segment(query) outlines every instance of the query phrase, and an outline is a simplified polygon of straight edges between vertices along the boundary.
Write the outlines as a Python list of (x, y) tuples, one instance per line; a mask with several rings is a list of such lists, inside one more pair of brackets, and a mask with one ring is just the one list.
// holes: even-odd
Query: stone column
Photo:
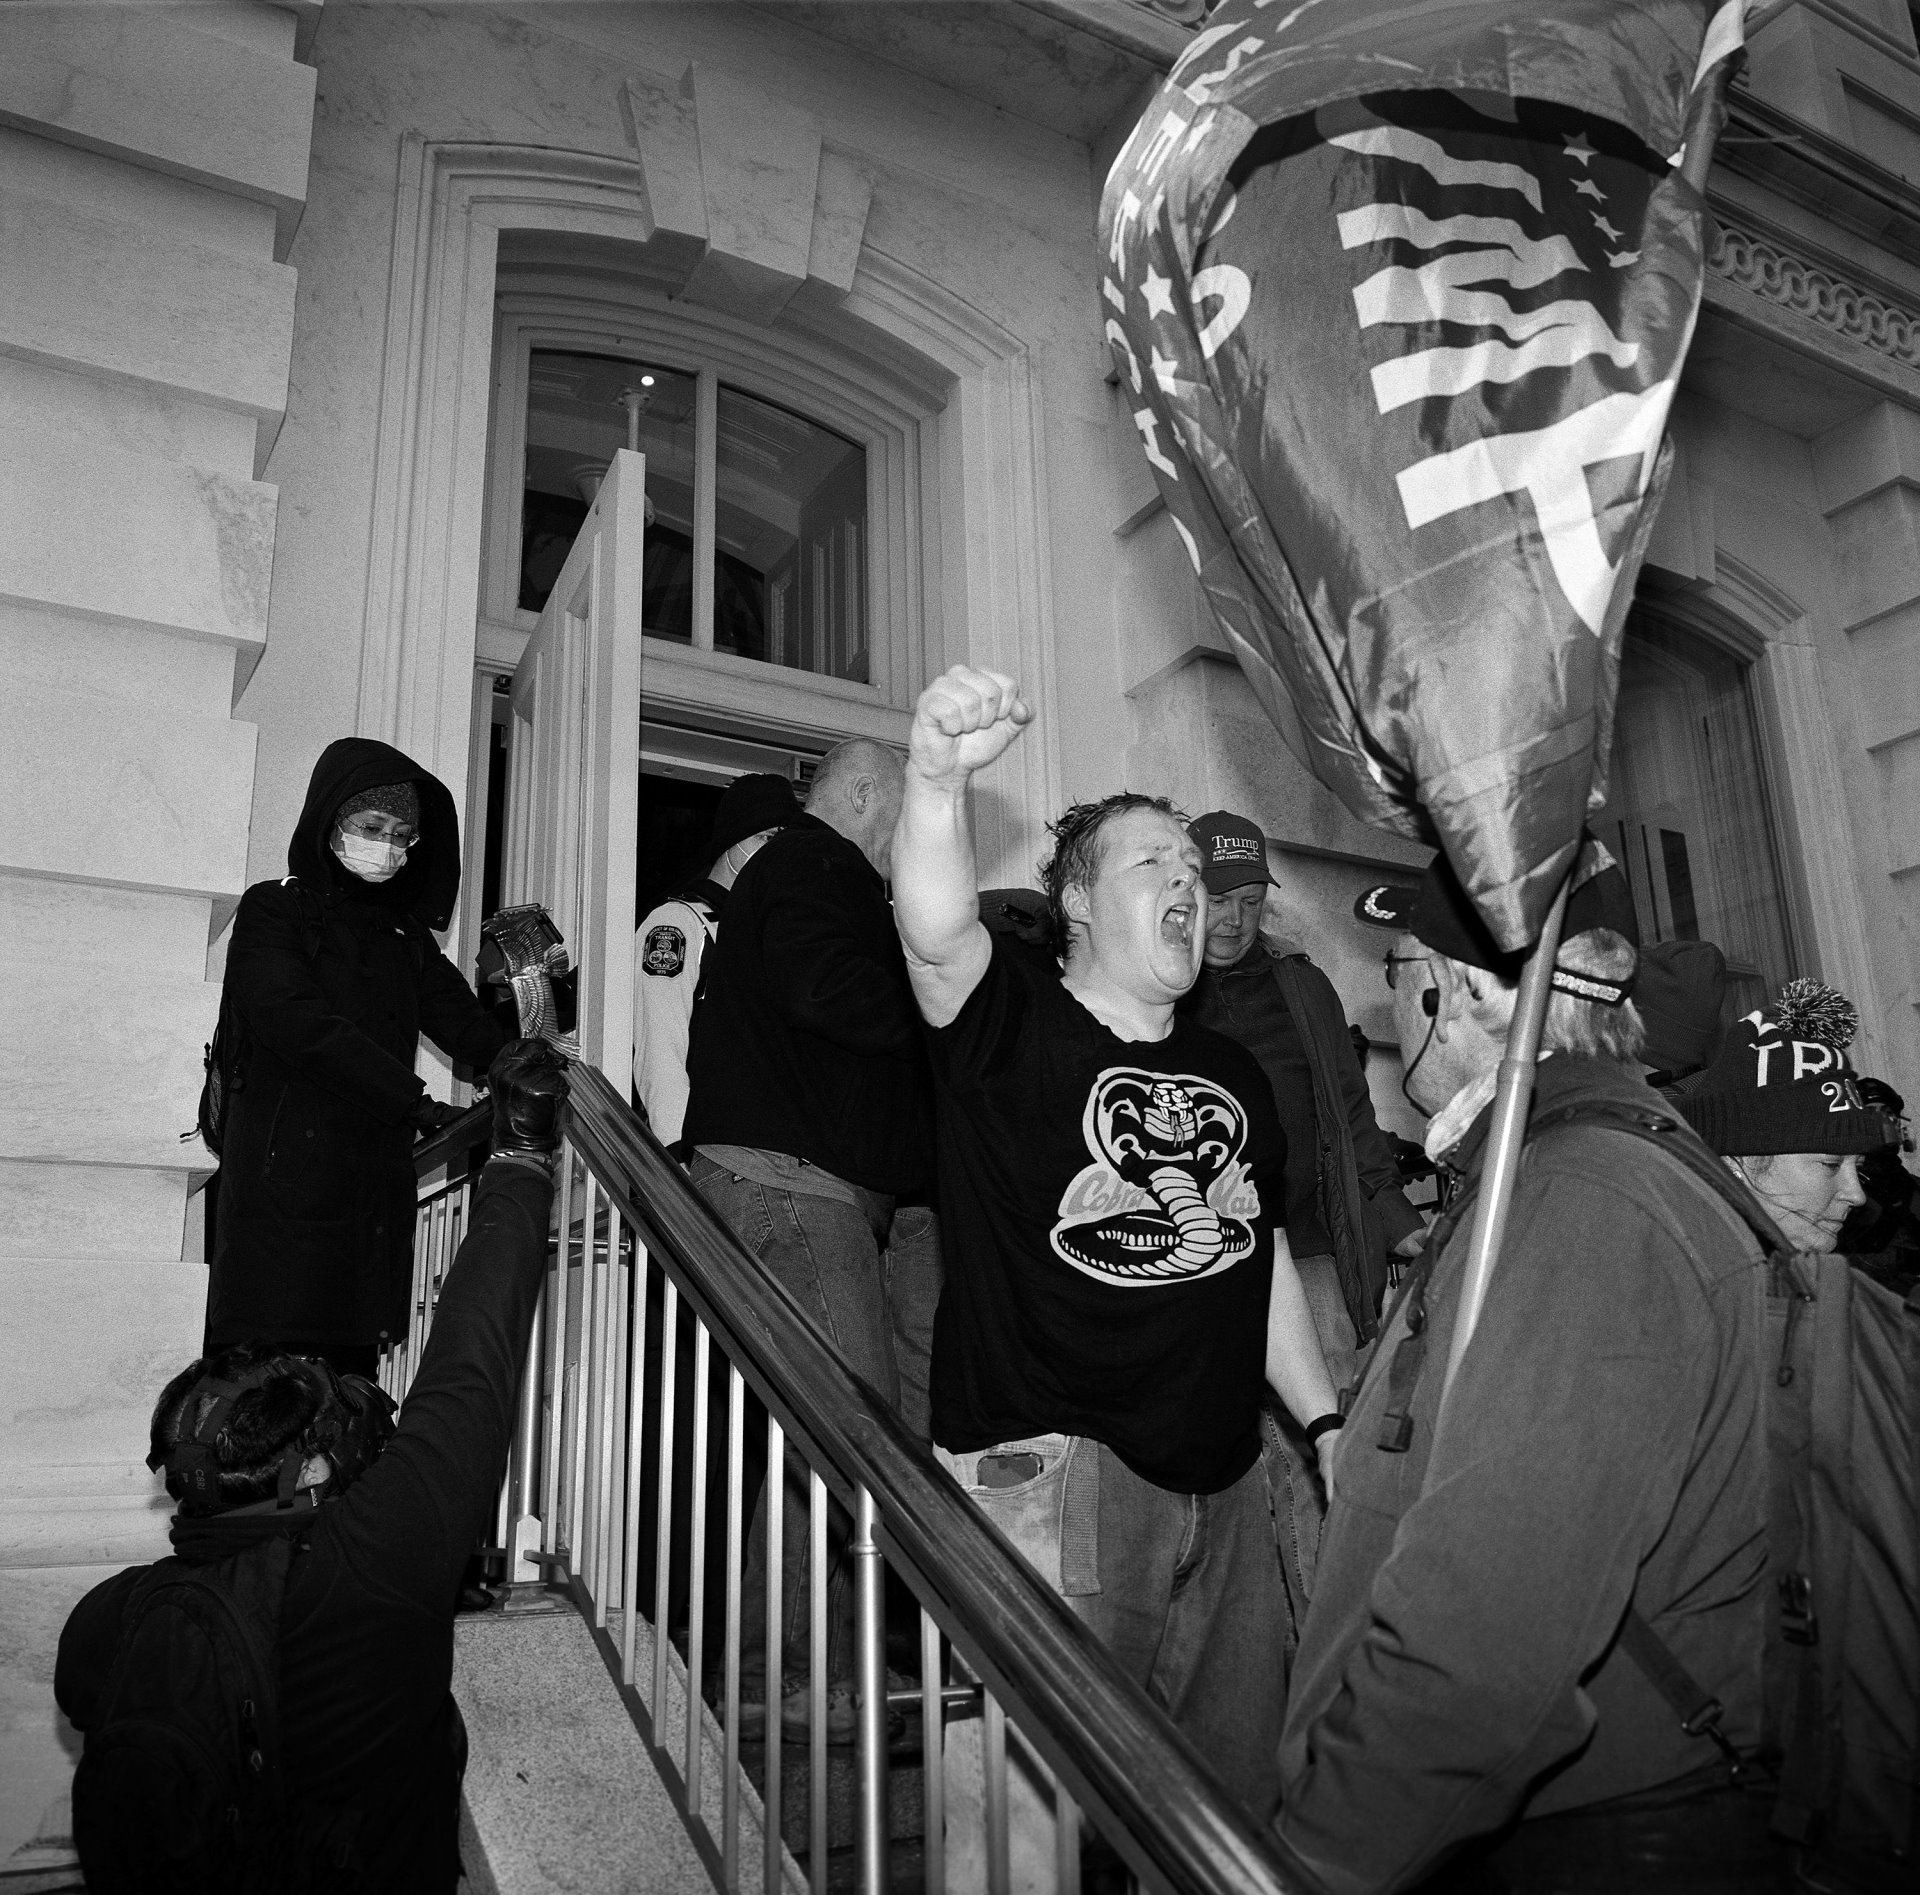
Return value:
[[(1855, 842), (1870, 883), (1860, 893), (1877, 940), (1878, 1017), (1867, 1021), (1859, 1057), (1903, 1088), (1912, 1110), (1920, 1067), (1920, 412), (1887, 400), (1820, 436), (1812, 446), (1819, 502), (1833, 536), (1840, 612), (1854, 669), (1860, 737), (1879, 797), (1855, 787), (1851, 800), (1859, 820)], [(1858, 786), (1858, 762), (1843, 757), (1842, 768)]]
[(276, 490), (257, 480), (285, 409), (295, 278), (282, 262), (305, 195), (315, 74), (297, 62), (293, 13), (239, 4), (188, 8), (33, 8), (0, 12), (0, 517), (0, 636), (12, 693), (0, 822), (0, 955), (9, 988), (0, 1090), (0, 1678), (0, 1872), (60, 1861), (73, 1739), (51, 1702), (54, 1643), (70, 1602), (121, 1565), (164, 1553), (167, 1510), (142, 1462), (153, 1395), (197, 1351), (206, 1280), (188, 1197), (211, 1163), (190, 1127), (218, 999), (206, 960), (243, 887), (255, 735), (230, 712), (266, 641)]

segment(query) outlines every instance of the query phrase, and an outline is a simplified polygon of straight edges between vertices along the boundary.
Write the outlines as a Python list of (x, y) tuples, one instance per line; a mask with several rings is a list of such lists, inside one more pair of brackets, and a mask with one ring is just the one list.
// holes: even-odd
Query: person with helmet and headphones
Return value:
[(75, 1839), (90, 1887), (127, 1890), (219, 1885), (175, 1809), (183, 1797), (179, 1747), (141, 1736), (127, 1712), (131, 1685), (161, 1710), (208, 1687), (189, 1678), (128, 1679), (156, 1584), (179, 1584), (182, 1568), (226, 1568), (214, 1577), (272, 1650), (278, 1730), (253, 1753), (288, 1788), (263, 1847), (273, 1863), (273, 1884), (451, 1895), (459, 1879), (458, 1806), (467, 1741), (451, 1687), (455, 1606), (464, 1565), (497, 1504), (532, 1319), (544, 1277), (565, 1062), (547, 1043), (523, 1038), (504, 1047), (492, 1063), (493, 1147), (475, 1193), (469, 1230), (443, 1287), (430, 1340), (396, 1428), (388, 1399), (365, 1378), (265, 1343), (218, 1348), (170, 1380), (153, 1413), (150, 1462), (177, 1503), (170, 1560), (125, 1571), (95, 1588), (73, 1610), (60, 1639), (54, 1686), (59, 1705), (88, 1741), (75, 1782)]

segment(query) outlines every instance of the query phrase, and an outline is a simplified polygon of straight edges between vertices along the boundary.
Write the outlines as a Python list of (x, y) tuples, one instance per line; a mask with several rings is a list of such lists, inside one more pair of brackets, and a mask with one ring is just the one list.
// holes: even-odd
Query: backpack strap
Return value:
[[(1784, 1387), (1794, 1374), (1787, 1357), (1802, 1302), (1813, 1300), (1796, 1270), (1790, 1245), (1755, 1196), (1677, 1115), (1656, 1106), (1607, 1099), (1575, 1103), (1546, 1112), (1529, 1127), (1529, 1135), (1573, 1124), (1599, 1125), (1626, 1133), (1662, 1148), (1745, 1224), (1760, 1246), (1778, 1283), (1783, 1282), (1793, 1298), (1788, 1311), (1786, 1337), (1777, 1378)], [(1725, 1707), (1701, 1686), (1637, 1608), (1630, 1605), (1620, 1628), (1619, 1643), (1673, 1710), (1685, 1735), (1709, 1739), (1729, 1766), (1732, 1779), (1741, 1780), (1751, 1767), (1720, 1727)]]
[(1630, 1607), (1621, 1626), (1618, 1641), (1674, 1711), (1685, 1735), (1708, 1738), (1716, 1747), (1736, 1781), (1744, 1776), (1748, 1764), (1720, 1727), (1725, 1709), (1719, 1700), (1703, 1689), (1637, 1608)]
[(1545, 1132), (1576, 1124), (1601, 1126), (1625, 1132), (1665, 1150), (1747, 1225), (1769, 1260), (1791, 1256), (1791, 1246), (1749, 1188), (1739, 1181), (1678, 1115), (1656, 1103), (1651, 1091), (1647, 1105), (1610, 1099), (1575, 1102), (1540, 1113), (1528, 1126), (1527, 1142)]

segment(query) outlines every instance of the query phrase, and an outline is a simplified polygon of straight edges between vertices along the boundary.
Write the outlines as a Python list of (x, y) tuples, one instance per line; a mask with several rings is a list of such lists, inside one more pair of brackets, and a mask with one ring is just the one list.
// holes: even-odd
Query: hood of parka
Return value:
[[(287, 856), (289, 871), (315, 889), (334, 891), (413, 916), (433, 931), (447, 927), (460, 888), (461, 868), (457, 811), (451, 794), (437, 778), (392, 746), (369, 738), (349, 737), (331, 743), (316, 762)], [(420, 834), (400, 871), (387, 883), (373, 885), (351, 874), (333, 853), (329, 843), (337, 811), (347, 800), (369, 789), (398, 782), (413, 782), (420, 802)]]

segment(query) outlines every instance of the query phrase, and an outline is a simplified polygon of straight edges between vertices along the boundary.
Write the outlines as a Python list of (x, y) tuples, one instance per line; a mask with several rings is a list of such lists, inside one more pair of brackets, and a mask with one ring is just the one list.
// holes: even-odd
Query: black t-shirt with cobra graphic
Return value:
[(945, 1280), (935, 1330), (932, 1370), (933, 1436), (949, 1452), (970, 1452), (1029, 1435), (1058, 1431), (1102, 1440), (1140, 1477), (1176, 1493), (1220, 1492), (1256, 1460), (1274, 1222), (1285, 1215), (1284, 1139), (1268, 1082), (1255, 1059), (1236, 1043), (1181, 1017), (1161, 1042), (1122, 1041), (1069, 994), (1050, 956), (997, 938), (988, 970), (952, 1024), (932, 1031)]

